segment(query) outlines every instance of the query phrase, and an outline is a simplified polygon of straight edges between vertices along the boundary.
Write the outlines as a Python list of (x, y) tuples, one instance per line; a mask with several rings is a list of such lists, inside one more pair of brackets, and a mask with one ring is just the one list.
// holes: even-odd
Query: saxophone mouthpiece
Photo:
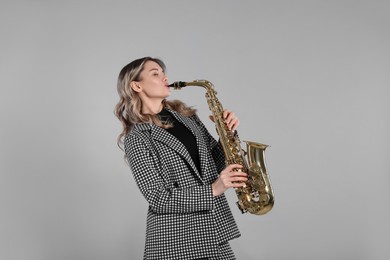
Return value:
[(181, 89), (181, 88), (186, 86), (186, 83), (182, 81), (177, 81), (167, 86), (175, 89)]

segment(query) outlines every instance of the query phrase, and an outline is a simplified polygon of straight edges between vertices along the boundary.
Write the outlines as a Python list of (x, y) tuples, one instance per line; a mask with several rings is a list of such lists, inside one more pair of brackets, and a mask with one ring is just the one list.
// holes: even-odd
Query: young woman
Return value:
[[(129, 165), (138, 187), (149, 204), (147, 216), (146, 239), (144, 254), (144, 259), (236, 259), (228, 243), (232, 239), (241, 236), (224, 194), (227, 189), (244, 186), (247, 179), (246, 173), (233, 171), (234, 168), (241, 168), (239, 164), (225, 165), (223, 152), (221, 146), (211, 135), (197, 116), (194, 110), (179, 101), (169, 101), (165, 99), (171, 95), (164, 63), (157, 58), (145, 57), (132, 61), (120, 71), (117, 88), (120, 98), (115, 110), (116, 115), (122, 123), (123, 129), (118, 138), (118, 144), (124, 148)], [(233, 112), (224, 110), (224, 118), (229, 127), (234, 132), (240, 122)]]

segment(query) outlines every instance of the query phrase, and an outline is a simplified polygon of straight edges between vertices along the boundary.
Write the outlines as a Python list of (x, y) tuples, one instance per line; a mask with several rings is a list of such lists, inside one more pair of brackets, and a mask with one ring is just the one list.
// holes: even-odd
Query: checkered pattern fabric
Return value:
[(198, 260), (236, 260), (236, 258), (228, 242), (221, 244), (219, 248), (219, 253), (214, 256), (210, 257), (197, 259)]
[(198, 148), (202, 174), (199, 173), (187, 150), (182, 143), (164, 129), (152, 124), (137, 124), (125, 138), (125, 149), (131, 171), (139, 188), (149, 205), (147, 216), (146, 238), (144, 259), (194, 259), (219, 257), (221, 245), (230, 240), (241, 236), (224, 194), (215, 198), (212, 194), (211, 184), (218, 177), (219, 173), (225, 166), (223, 153), (220, 145), (210, 134), (197, 116), (185, 117), (174, 111), (170, 111), (174, 117), (186, 126), (195, 136)]

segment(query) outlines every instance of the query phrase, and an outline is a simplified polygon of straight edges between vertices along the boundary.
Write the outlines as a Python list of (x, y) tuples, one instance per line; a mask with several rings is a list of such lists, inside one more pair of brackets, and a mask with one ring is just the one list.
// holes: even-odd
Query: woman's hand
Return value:
[(231, 164), (226, 167), (220, 174), (216, 181), (212, 184), (212, 191), (214, 196), (218, 196), (222, 194), (229, 188), (236, 188), (245, 186), (245, 182), (248, 180), (247, 175), (247, 173), (238, 171), (238, 170), (242, 168), (242, 166), (238, 164)]
[[(236, 130), (239, 124), (239, 121), (237, 117), (235, 116), (234, 112), (230, 111), (226, 109), (224, 109), (223, 113), (223, 117), (230, 131), (231, 130), (233, 132)], [(214, 118), (211, 114), (209, 117), (213, 122), (215, 122)]]

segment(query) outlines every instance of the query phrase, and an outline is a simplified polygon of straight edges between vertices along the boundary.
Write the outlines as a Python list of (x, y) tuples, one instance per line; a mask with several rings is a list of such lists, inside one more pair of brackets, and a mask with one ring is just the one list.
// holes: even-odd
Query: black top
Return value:
[(190, 130), (184, 125), (175, 118), (169, 111), (164, 108), (158, 115), (163, 123), (165, 122), (169, 123), (173, 125), (174, 126), (165, 130), (167, 131), (174, 136), (185, 146), (189, 153), (199, 172), (201, 174), (200, 167), (199, 157), (196, 140), (194, 136)]

